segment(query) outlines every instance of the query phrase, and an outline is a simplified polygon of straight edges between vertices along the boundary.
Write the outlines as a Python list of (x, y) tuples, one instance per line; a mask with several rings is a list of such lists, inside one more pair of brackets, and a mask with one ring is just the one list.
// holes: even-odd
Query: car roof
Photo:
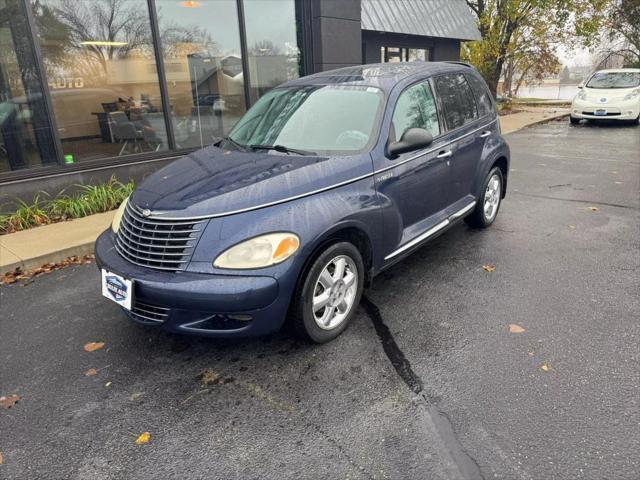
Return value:
[(287, 82), (281, 86), (323, 85), (336, 84), (371, 86), (376, 86), (384, 90), (389, 91), (397, 84), (405, 81), (409, 81), (415, 77), (420, 78), (440, 73), (459, 71), (463, 69), (474, 69), (470, 65), (460, 62), (417, 62), (379, 63), (353, 66), (321, 72)]

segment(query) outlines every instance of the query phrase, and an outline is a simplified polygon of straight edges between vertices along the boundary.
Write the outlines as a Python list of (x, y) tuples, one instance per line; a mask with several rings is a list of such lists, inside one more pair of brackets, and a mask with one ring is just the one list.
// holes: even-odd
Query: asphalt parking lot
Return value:
[[(130, 478), (223, 479), (576, 479), (638, 479), (640, 463), (640, 127), (583, 125), (571, 128), (566, 120), (529, 128), (507, 136), (513, 152), (508, 194), (494, 227), (478, 232), (461, 224), (376, 279), (350, 328), (334, 342), (320, 346), (303, 344), (284, 333), (260, 339), (225, 342), (167, 335), (129, 323), (116, 305), (100, 297), (99, 275), (94, 265), (73, 266), (35, 279), (32, 283), (0, 287), (0, 395), (19, 394), (20, 400), (10, 409), (0, 408), (0, 479), (126, 479)], [(104, 348), (88, 353), (82, 348), (87, 342), (105, 342)], [(135, 439), (146, 431), (150, 442), (137, 446)], [(510, 323), (525, 330), (511, 334)]]

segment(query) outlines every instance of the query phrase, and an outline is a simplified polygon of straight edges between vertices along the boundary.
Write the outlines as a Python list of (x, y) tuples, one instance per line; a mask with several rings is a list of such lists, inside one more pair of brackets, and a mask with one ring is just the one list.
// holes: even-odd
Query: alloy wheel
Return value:
[(322, 330), (331, 330), (340, 325), (347, 317), (354, 305), (358, 289), (358, 274), (356, 265), (353, 259), (345, 255), (338, 255), (325, 265), (316, 281), (313, 292), (312, 306), (313, 314), (316, 323)]
[(484, 197), (484, 213), (485, 219), (489, 222), (493, 221), (497, 213), (500, 201), (501, 193), (501, 181), (499, 175), (495, 174), (488, 181)]

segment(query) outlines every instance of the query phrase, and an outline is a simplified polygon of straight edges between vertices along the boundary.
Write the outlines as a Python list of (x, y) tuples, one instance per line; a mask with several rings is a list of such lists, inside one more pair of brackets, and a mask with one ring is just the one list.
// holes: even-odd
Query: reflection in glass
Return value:
[(379, 89), (372, 87), (325, 85), (281, 88), (274, 89), (264, 95), (237, 124), (229, 135), (233, 144), (261, 148), (277, 146), (318, 154), (354, 154), (363, 150), (375, 139), (373, 134), (379, 121), (383, 95)]
[(149, 14), (146, 0), (31, 0), (56, 121), (66, 162), (123, 155), (164, 149), (168, 148), (166, 129), (164, 123), (150, 24)]
[(243, 0), (246, 30), (251, 99), (252, 103), (270, 89), (284, 82), (301, 76), (301, 56), (299, 47), (301, 35), (300, 14), (295, 13), (299, 6), (295, 0)]
[(177, 148), (199, 147), (208, 145), (227, 133), (245, 111), (244, 83), (236, 0), (200, 0), (196, 2), (178, 2), (174, 0), (157, 0), (159, 25), (169, 98), (172, 111), (173, 127)]
[(448, 130), (452, 130), (471, 122), (478, 118), (478, 114), (474, 97), (471, 88), (462, 74), (448, 74), (438, 76), (434, 78), (435, 88), (441, 100), (443, 113)]
[(57, 162), (53, 137), (48, 118), (46, 104), (36, 64), (36, 60), (30, 42), (31, 37), (24, 12), (20, 0), (5, 0), (0, 2), (0, 172), (39, 166), (45, 164), (53, 164)]
[(392, 141), (397, 141), (401, 139), (404, 132), (410, 128), (418, 128), (427, 129), (435, 138), (439, 135), (440, 131), (435, 101), (430, 87), (428, 83), (424, 82), (413, 86), (404, 91), (397, 100), (391, 124), (392, 129), (391, 133)]

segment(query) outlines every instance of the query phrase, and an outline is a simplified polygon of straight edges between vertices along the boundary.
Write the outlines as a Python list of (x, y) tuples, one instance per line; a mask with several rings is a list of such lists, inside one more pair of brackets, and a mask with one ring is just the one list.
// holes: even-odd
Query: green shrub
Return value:
[(37, 194), (29, 204), (21, 200), (16, 201), (17, 208), (14, 213), (0, 215), (0, 234), (10, 233), (40, 225), (48, 224), (73, 218), (78, 218), (115, 209), (132, 193), (134, 186), (133, 181), (123, 184), (112, 177), (107, 183), (96, 185), (86, 185), (78, 186), (79, 191), (73, 195), (67, 195), (62, 192), (52, 200), (41, 200), (41, 193)]

